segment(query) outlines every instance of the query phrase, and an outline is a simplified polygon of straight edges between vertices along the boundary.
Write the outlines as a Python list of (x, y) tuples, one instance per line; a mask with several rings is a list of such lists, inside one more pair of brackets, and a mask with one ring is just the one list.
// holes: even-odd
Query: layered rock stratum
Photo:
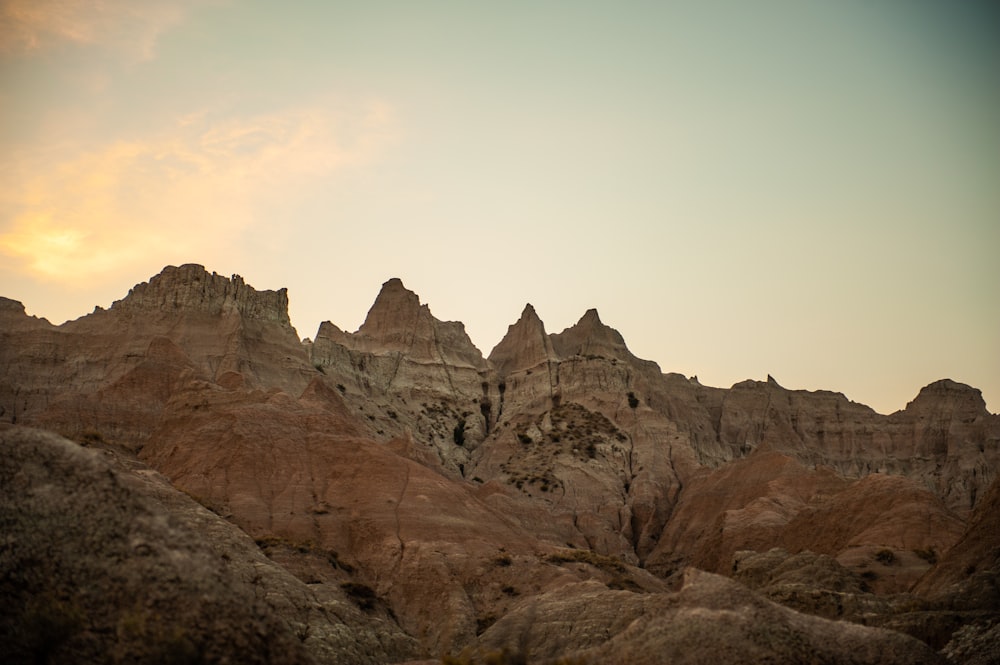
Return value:
[(300, 340), (288, 317), (286, 291), (258, 291), (240, 279), (189, 265), (167, 268), (107, 308), (59, 326), (26, 314), (20, 302), (0, 297), (0, 419), (2, 424), (3, 609), (0, 650), (34, 662), (395, 662), (418, 659), (511, 662), (840, 662), (969, 662), (994, 662), (1000, 638), (1000, 532), (997, 522), (1000, 417), (988, 412), (979, 390), (947, 379), (925, 386), (905, 409), (886, 417), (837, 393), (788, 390), (771, 377), (715, 389), (633, 356), (621, 335), (590, 309), (570, 329), (551, 335), (530, 304), (487, 357), (474, 346), (461, 323), (440, 321), (398, 278), (385, 282), (363, 325), (353, 334), (325, 321), (312, 340)]

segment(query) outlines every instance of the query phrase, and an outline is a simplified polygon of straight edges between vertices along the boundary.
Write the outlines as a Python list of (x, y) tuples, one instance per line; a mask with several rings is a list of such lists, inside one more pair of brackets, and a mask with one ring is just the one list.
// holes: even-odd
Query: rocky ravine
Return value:
[[(801, 613), (893, 628), (925, 640), (892, 648), (935, 663), (933, 649), (957, 658), (987, 657), (996, 643), (997, 587), (1000, 538), (983, 510), (996, 496), (1000, 418), (987, 412), (978, 390), (945, 379), (926, 387), (905, 410), (884, 417), (835, 393), (786, 390), (772, 379), (713, 389), (637, 358), (592, 309), (567, 331), (550, 335), (530, 304), (487, 359), (473, 346), (460, 323), (438, 321), (398, 279), (386, 282), (361, 329), (352, 334), (324, 322), (313, 341), (302, 342), (288, 321), (285, 291), (263, 291), (190, 265), (167, 269), (108, 308), (59, 327), (26, 315), (20, 303), (0, 298), (0, 421), (48, 429), (91, 447), (114, 451), (111, 474), (146, 479), (159, 472), (158, 497), (178, 488), (215, 512), (211, 522), (187, 520), (184, 538), (233, 561), (252, 555), (303, 587), (272, 606), (267, 619), (299, 636), (301, 657), (319, 662), (385, 662), (473, 649), (526, 649), (537, 658), (576, 654), (593, 662), (630, 662), (654, 644), (661, 662), (680, 662), (679, 650), (712, 624), (694, 624), (676, 646), (660, 645), (656, 621), (681, 628), (690, 617), (741, 616), (739, 630), (726, 632), (730, 650), (795, 663), (805, 649), (833, 662), (860, 662), (900, 636), (812, 618), (774, 607), (732, 581), (693, 573), (693, 567), (734, 578)], [(18, 600), (6, 616), (4, 638), (23, 650), (34, 648), (22, 630), (35, 611), (26, 597), (57, 594), (62, 608), (84, 583), (68, 562), (65, 569), (3, 591)], [(114, 585), (85, 597), (105, 618), (73, 623), (73, 636), (50, 655), (97, 652), (121, 608), (123, 593)], [(17, 476), (23, 491), (68, 492), (80, 484), (68, 471), (81, 460), (69, 443), (44, 440), (69, 459), (42, 474)], [(3, 436), (11, 461), (35, 456), (36, 437), (15, 427)], [(595, 610), (584, 632), (555, 619), (584, 597)], [(302, 611), (310, 595), (360, 610), (354, 615)], [(5, 556), (39, 536), (22, 527), (7, 530)], [(221, 655), (196, 631), (185, 643), (211, 662)], [(548, 611), (528, 638), (511, 628)], [(19, 515), (21, 495), (6, 493), (3, 515)], [(71, 562), (84, 542), (73, 537), (59, 555)], [(167, 575), (152, 593), (183, 593)], [(701, 645), (686, 663), (712, 658), (712, 645)], [(4, 574), (24, 568), (27, 558), (5, 558)], [(778, 622), (785, 637), (763, 636), (761, 625)], [(128, 558), (121, 546), (114, 555), (97, 549), (91, 560)], [(222, 525), (253, 540), (220, 537)], [(170, 521), (178, 505), (173, 499), (160, 506)]]

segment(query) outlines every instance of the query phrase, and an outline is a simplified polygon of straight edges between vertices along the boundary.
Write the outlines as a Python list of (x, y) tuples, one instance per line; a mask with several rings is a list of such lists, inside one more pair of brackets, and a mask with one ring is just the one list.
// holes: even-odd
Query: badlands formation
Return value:
[(258, 291), (243, 282), (188, 265), (168, 268), (106, 309), (58, 326), (26, 314), (20, 302), (0, 297), (0, 649), (11, 662), (62, 663), (477, 663), (1000, 663), (1000, 417), (987, 411), (979, 390), (945, 379), (924, 387), (905, 409), (885, 417), (836, 393), (788, 390), (771, 378), (714, 389), (635, 357), (619, 334), (590, 309), (573, 328), (551, 335), (530, 304), (487, 358), (471, 343), (461, 323), (439, 321), (397, 278), (385, 283), (360, 330), (349, 334), (327, 321), (311, 340), (300, 340), (288, 319), (286, 291)]

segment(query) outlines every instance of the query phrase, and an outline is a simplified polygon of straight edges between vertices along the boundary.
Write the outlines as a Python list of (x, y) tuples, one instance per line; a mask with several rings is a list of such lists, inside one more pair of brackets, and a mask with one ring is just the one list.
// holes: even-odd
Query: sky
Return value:
[(623, 336), (634, 354), (716, 387), (771, 375), (786, 388), (836, 390), (885, 414), (901, 409), (924, 385), (945, 377), (982, 389), (990, 412), (1000, 412), (1000, 10), (994, 2), (744, 0), (692, 2), (275, 2), (244, 0), (0, 0), (0, 293), (57, 324), (107, 306), (168, 265), (199, 263), (223, 275), (239, 274), (257, 289), (289, 288), (290, 315), (300, 337), (312, 337), (323, 319), (351, 332), (359, 327), (384, 281), (397, 276), (442, 320), (460, 320), (486, 356), (530, 301), (551, 333), (571, 326), (592, 306)]

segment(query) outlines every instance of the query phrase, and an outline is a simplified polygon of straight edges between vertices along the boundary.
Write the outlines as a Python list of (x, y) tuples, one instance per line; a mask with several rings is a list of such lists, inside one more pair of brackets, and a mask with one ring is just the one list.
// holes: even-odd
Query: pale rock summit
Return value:
[(481, 353), (472, 343), (460, 322), (444, 322), (435, 318), (427, 305), (421, 305), (418, 296), (406, 288), (397, 277), (384, 284), (360, 329), (350, 338), (354, 350), (381, 355), (399, 353), (414, 362), (427, 362), (483, 369), (485, 365)]
[(507, 376), (516, 372), (524, 372), (544, 365), (557, 359), (551, 340), (545, 331), (544, 325), (533, 307), (529, 302), (525, 307), (517, 322), (509, 326), (506, 334), (490, 353), (489, 360), (500, 376)]
[(981, 418), (989, 415), (980, 390), (949, 379), (943, 379), (934, 382), (922, 388), (915, 399), (908, 403), (905, 409), (908, 413), (920, 416), (936, 416), (947, 414), (963, 420)]
[(589, 309), (576, 324), (560, 333), (551, 335), (553, 347), (560, 357), (565, 358), (573, 356), (596, 357), (616, 360), (628, 363), (659, 374), (659, 367), (653, 361), (644, 361), (637, 358), (629, 351), (621, 334), (616, 330), (606, 325), (602, 322), (596, 309)]
[(244, 319), (266, 321), (289, 327), (287, 289), (259, 291), (247, 285), (240, 275), (233, 275), (230, 279), (213, 272), (209, 274), (202, 265), (186, 264), (179, 267), (169, 266), (148, 282), (135, 286), (125, 298), (112, 304), (111, 309), (124, 316), (170, 316), (172, 312), (200, 312), (215, 316), (236, 312)]

